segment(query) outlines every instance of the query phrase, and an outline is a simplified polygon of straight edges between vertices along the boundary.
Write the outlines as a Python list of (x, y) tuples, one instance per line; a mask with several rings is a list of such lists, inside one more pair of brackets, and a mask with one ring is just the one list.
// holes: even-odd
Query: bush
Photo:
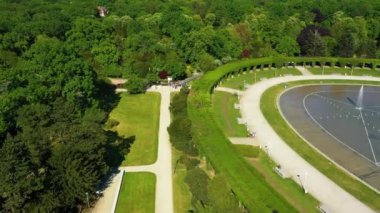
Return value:
[(106, 122), (105, 126), (106, 124), (106, 129), (113, 129), (111, 128), (115, 127), (119, 125), (119, 121), (118, 121), (114, 119), (110, 119)]
[(207, 190), (208, 186), (209, 178), (205, 172), (201, 169), (200, 168), (196, 168), (189, 171), (188, 172), (186, 178), (185, 176), (185, 181), (189, 187), (191, 192), (193, 196), (193, 204), (197, 201), (198, 201), (203, 205), (207, 205), (209, 201), (208, 198), (208, 192)]
[(172, 114), (173, 112), (174, 117), (183, 116), (187, 116), (187, 98), (189, 93), (189, 89), (186, 87), (182, 87), (180, 91), (181, 92), (176, 95), (175, 95), (170, 105), (170, 110)]
[(191, 170), (197, 167), (198, 167), (198, 166), (200, 162), (198, 159), (190, 158), (186, 155), (182, 155), (180, 159), (180, 162), (185, 165), (187, 170)]
[(223, 176), (218, 175), (213, 178), (208, 187), (208, 195), (211, 207), (212, 207), (214, 211), (212, 212), (240, 212), (239, 209), (239, 205), (237, 199), (232, 195), (231, 190)]
[(123, 73), (122, 68), (116, 65), (112, 65), (108, 66), (103, 69), (105, 71), (103, 71), (107, 77), (122, 77)]
[(125, 83), (125, 87), (128, 91), (131, 94), (135, 94), (144, 93), (146, 89), (147, 84), (145, 80), (141, 78), (134, 76), (133, 76), (129, 78), (128, 79), (127, 83)]
[(182, 116), (182, 117), (175, 118), (168, 128), (169, 135), (170, 137), (170, 141), (174, 147), (178, 150), (182, 151), (187, 154), (194, 156), (198, 154), (198, 152), (195, 144), (193, 141), (191, 133), (191, 121), (187, 118)]

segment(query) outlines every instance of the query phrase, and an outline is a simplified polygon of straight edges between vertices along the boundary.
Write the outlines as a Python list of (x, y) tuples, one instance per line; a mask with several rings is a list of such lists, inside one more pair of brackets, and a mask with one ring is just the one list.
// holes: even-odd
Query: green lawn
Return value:
[(177, 163), (177, 159), (178, 160), (182, 154), (182, 153), (174, 148), (172, 148), (172, 157), (173, 179), (173, 185), (174, 207), (174, 212), (176, 213), (180, 213), (187, 212), (190, 208), (191, 210), (191, 200), (192, 196), (190, 190), (188, 186), (185, 182), (184, 180), (187, 174), (187, 171), (185, 165), (180, 163)]
[(117, 200), (116, 213), (127, 213), (131, 212), (136, 213), (155, 213), (155, 190), (156, 178), (154, 174), (146, 172), (139, 172), (137, 173), (124, 173), (119, 195)]
[[(308, 70), (314, 74), (320, 75), (323, 74), (336, 74), (338, 73), (344, 75), (351, 75), (351, 68), (338, 68), (334, 67), (334, 68), (327, 67), (323, 69), (319, 67), (315, 67), (313, 68), (307, 68)], [(380, 75), (380, 70), (372, 70), (367, 68), (361, 69), (363, 68), (354, 68), (352, 74), (352, 75), (359, 76), (374, 76), (379, 77)]]
[(240, 145), (234, 144), (234, 147), (238, 153), (244, 157), (253, 158), (255, 158), (259, 156), (260, 149), (257, 147), (256, 147), (249, 145)]
[(116, 108), (110, 113), (110, 118), (121, 122), (118, 126), (113, 128), (120, 136), (127, 137), (135, 136), (135, 140), (132, 145), (129, 153), (124, 157), (127, 158), (123, 161), (122, 166), (141, 165), (151, 164), (155, 162), (157, 157), (157, 151), (159, 122), (160, 102), (160, 93), (149, 93), (137, 95), (131, 95), (123, 93), (120, 101)]
[(221, 85), (223, 87), (227, 87), (235, 89), (243, 89), (244, 80), (246, 84), (254, 84), (256, 78), (256, 82), (257, 82), (264, 79), (265, 78), (267, 79), (282, 75), (290, 75), (288, 74), (295, 75), (301, 75), (301, 73), (295, 68), (290, 68), (274, 69), (274, 68), (270, 70), (258, 70), (254, 72), (246, 72), (237, 76), (235, 76), (232, 78), (225, 79)]
[(196, 107), (199, 102), (195, 102), (199, 99), (194, 99), (190, 100), (189, 115), (192, 121), (195, 140), (197, 140), (201, 150), (207, 157), (207, 161), (211, 163), (216, 172), (223, 175), (242, 203), (249, 211), (264, 212), (271, 212), (275, 210), (282, 212), (298, 212), (288, 201), (271, 186), (266, 182), (265, 178), (242, 157), (240, 156), (226, 137), (214, 119), (211, 108), (200, 107)]
[[(261, 99), (261, 109), (264, 115), (273, 128), (285, 142), (303, 158), (306, 160), (321, 172), (351, 194), (375, 210), (380, 210), (380, 196), (375, 192), (343, 171), (337, 167), (307, 144), (289, 127), (279, 112), (276, 103), (277, 99), (276, 97), (283, 91), (284, 87), (282, 85), (278, 85), (271, 88), (264, 93)], [(378, 85), (380, 83), (378, 82), (348, 81), (324, 80), (323, 83), (354, 83)], [(302, 81), (298, 82), (293, 82), (287, 83), (289, 87), (297, 85), (312, 83), (319, 83), (319, 81)]]
[(216, 91), (212, 97), (213, 103), (213, 114), (216, 121), (227, 137), (246, 137), (247, 135), (246, 127), (244, 125), (238, 124), (237, 117), (241, 117), (239, 109), (235, 109), (234, 106), (235, 103), (238, 103), (238, 99), (235, 95), (225, 92)]
[(279, 176), (273, 169), (276, 165), (268, 156), (265, 152), (258, 147), (256, 147), (249, 145), (234, 145), (234, 147), (242, 156), (246, 157), (247, 161), (251, 163), (252, 166), (261, 173), (268, 183), (287, 200), (293, 206), (300, 212), (319, 212), (316, 208), (319, 204), (319, 202), (309, 194), (306, 195), (300, 186), (291, 179), (287, 178), (285, 179)]
[(296, 183), (292, 179), (286, 178), (285, 179), (279, 176), (274, 170), (274, 168), (276, 165), (268, 156), (265, 152), (257, 147), (248, 148), (251, 152), (256, 149), (258, 158), (253, 158), (247, 159), (251, 164), (253, 166), (263, 175), (268, 183), (279, 192), (282, 196), (286, 198), (286, 200), (300, 212), (309, 212), (307, 213), (315, 212), (319, 212), (316, 207), (319, 205), (319, 202), (309, 194), (305, 194), (302, 188)]

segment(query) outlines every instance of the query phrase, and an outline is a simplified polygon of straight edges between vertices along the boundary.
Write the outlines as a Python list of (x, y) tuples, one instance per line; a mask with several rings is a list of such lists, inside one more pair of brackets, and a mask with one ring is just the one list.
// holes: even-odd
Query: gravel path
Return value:
[(160, 117), (158, 149), (158, 154), (157, 161), (153, 164), (149, 165), (125, 167), (119, 167), (120, 172), (114, 177), (110, 185), (103, 193), (103, 197), (98, 200), (92, 212), (97, 213), (103, 213), (114, 212), (121, 183), (123, 172), (153, 172), (156, 176), (155, 213), (174, 213), (173, 202), (172, 168), (171, 155), (171, 146), (167, 129), (170, 124), (170, 113), (169, 109), (170, 101), (170, 93), (173, 91), (179, 91), (167, 86), (157, 86), (148, 90), (152, 92), (158, 92), (161, 94)]
[(302, 186), (311, 194), (320, 201), (323, 207), (330, 212), (357, 212), (364, 213), (373, 211), (354, 197), (345, 191), (317, 170), (295, 152), (279, 137), (266, 120), (260, 110), (260, 98), (264, 91), (277, 84), (292, 81), (318, 79), (316, 80), (331, 79), (372, 80), (380, 81), (380, 78), (368, 77), (348, 76), (331, 75), (327, 76), (289, 76), (269, 79), (263, 82), (260, 82), (249, 87), (243, 94), (240, 100), (240, 107), (243, 119), (247, 120), (248, 128), (253, 131), (257, 131), (255, 139), (259, 142), (261, 146), (266, 148), (271, 158), (278, 164), (279, 164), (286, 174), (289, 174), (293, 180)]
[(296, 66), (295, 68), (301, 72), (303, 74), (301, 75), (308, 76), (313, 75), (309, 70), (302, 66)]
[(215, 91), (219, 91), (226, 92), (233, 94), (238, 94), (238, 95), (242, 94), (242, 90), (240, 90), (224, 87), (219, 87), (215, 88)]

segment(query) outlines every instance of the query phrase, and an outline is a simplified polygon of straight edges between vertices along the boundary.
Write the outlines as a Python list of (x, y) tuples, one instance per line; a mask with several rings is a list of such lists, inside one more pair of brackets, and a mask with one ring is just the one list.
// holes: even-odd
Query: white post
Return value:
[(306, 186), (307, 180), (307, 176), (308, 174), (305, 170), (305, 176), (304, 185), (304, 189), (306, 195), (308, 192)]

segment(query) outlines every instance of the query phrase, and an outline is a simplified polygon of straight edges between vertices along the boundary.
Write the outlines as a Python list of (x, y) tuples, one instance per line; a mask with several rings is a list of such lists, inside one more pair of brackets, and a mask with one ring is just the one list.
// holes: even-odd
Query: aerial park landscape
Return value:
[(377, 1), (363, 0), (301, 2), (297, 1), (215, 0), (136, 1), (132, 0), (92, 1), (0, 0), (0, 212), (154, 212), (158, 213), (187, 212), (380, 212), (380, 5)]

